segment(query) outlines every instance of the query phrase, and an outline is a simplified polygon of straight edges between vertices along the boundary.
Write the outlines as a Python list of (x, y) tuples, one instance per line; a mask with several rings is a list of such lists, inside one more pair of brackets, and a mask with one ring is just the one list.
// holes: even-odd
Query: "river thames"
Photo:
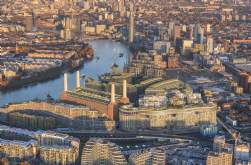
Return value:
[[(94, 40), (89, 42), (94, 50), (94, 57), (92, 61), (87, 62), (79, 69), (81, 74), (81, 75), (85, 75), (94, 79), (97, 79), (99, 75), (107, 72), (111, 72), (111, 67), (114, 60), (121, 70), (126, 62), (128, 56), (130, 52), (128, 47), (121, 43), (109, 40)], [(25, 87), (10, 91), (4, 92), (0, 92), (0, 106), (7, 105), (5, 104), (27, 101), (37, 99), (45, 99), (49, 93), (54, 99), (58, 99), (59, 96), (63, 90), (63, 75), (60, 76), (52, 80), (44, 82), (28, 85)], [(75, 79), (76, 71), (68, 73), (68, 88), (73, 89), (75, 85)], [(124, 55), (123, 57), (119, 57), (122, 52)], [(83, 81), (80, 82), (83, 83)]]

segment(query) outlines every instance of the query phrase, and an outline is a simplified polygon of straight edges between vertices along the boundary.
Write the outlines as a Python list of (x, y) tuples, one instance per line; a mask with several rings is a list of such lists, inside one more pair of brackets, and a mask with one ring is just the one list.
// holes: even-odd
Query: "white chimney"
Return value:
[(127, 80), (123, 80), (123, 98), (127, 98)]
[(76, 74), (76, 88), (80, 88), (80, 71), (77, 71)]
[(67, 92), (68, 90), (68, 77), (67, 73), (64, 73), (64, 92)]
[(113, 82), (111, 85), (111, 103), (115, 103), (115, 84)]

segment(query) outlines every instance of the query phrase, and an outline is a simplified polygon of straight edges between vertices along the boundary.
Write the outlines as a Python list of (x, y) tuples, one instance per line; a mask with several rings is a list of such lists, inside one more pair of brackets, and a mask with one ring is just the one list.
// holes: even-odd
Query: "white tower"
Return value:
[(122, 97), (120, 101), (120, 103), (124, 104), (128, 104), (129, 102), (129, 100), (127, 96), (127, 80), (123, 80), (123, 93)]
[(115, 84), (113, 82), (111, 85), (111, 103), (114, 104), (115, 102)]
[(64, 92), (67, 92), (68, 90), (68, 77), (67, 73), (64, 73)]
[(123, 98), (127, 98), (127, 80), (123, 80)]
[(76, 88), (80, 88), (80, 71), (77, 71), (76, 74)]

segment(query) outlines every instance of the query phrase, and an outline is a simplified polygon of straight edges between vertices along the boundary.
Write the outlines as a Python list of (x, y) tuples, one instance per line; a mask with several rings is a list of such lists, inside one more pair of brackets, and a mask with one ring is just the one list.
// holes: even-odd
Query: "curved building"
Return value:
[(123, 154), (120, 150), (118, 146), (116, 144), (106, 141), (102, 139), (96, 138), (92, 138), (85, 144), (81, 158), (81, 165), (127, 165), (127, 162)]

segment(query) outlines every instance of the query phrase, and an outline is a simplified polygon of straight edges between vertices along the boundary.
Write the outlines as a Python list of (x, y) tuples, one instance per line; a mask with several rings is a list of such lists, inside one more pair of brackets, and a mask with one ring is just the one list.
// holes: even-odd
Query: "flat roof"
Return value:
[(163, 90), (172, 88), (177, 86), (178, 85), (182, 84), (183, 82), (177, 79), (169, 79), (171, 80), (166, 80), (155, 83), (150, 86), (146, 89), (146, 91), (153, 90)]

